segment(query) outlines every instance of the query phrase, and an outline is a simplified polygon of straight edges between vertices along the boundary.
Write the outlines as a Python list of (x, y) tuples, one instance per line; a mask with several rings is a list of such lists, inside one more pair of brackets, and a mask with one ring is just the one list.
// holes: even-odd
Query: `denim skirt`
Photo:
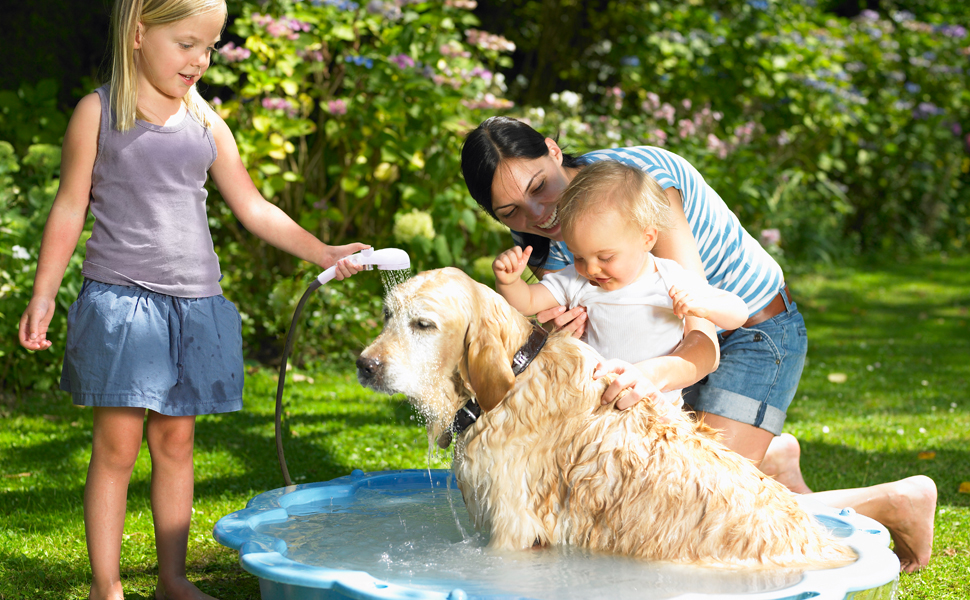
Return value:
[(60, 387), (71, 394), (75, 405), (98, 407), (142, 407), (168, 416), (185, 416), (229, 412), (242, 409), (243, 367), (240, 316), (234, 305), (221, 295), (203, 298), (182, 298), (156, 293), (140, 287), (107, 284), (86, 279), (77, 300), (69, 309), (66, 347)]

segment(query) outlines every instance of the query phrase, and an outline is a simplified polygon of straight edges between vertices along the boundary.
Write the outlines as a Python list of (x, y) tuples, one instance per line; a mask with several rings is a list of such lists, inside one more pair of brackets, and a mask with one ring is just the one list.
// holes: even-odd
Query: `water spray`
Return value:
[[(282, 399), (285, 382), (287, 359), (292, 348), (294, 333), (300, 315), (307, 300), (312, 293), (336, 277), (336, 264), (324, 271), (312, 282), (299, 301), (294, 313), (285, 343), (281, 361), (276, 399), (275, 426), (276, 444), (278, 457), (285, 484), (289, 487), (292, 483), (286, 464), (282, 441)], [(395, 248), (386, 248), (378, 250), (368, 248), (350, 256), (350, 261), (371, 271), (375, 267), (382, 271), (401, 271), (410, 269), (410, 258), (405, 251)]]

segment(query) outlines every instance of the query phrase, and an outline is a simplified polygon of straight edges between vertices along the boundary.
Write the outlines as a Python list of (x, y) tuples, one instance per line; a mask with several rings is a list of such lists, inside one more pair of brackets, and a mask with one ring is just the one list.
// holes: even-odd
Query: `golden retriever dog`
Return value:
[(405, 394), (426, 419), (430, 442), (448, 429), (464, 403), (474, 396), (482, 408), (482, 416), (456, 440), (453, 469), (469, 513), (477, 528), (488, 531), (490, 549), (527, 549), (535, 546), (568, 545), (648, 559), (720, 567), (832, 567), (854, 561), (855, 554), (828, 534), (797, 502), (794, 494), (717, 441), (714, 431), (677, 409), (666, 411), (645, 401), (623, 411), (600, 402), (610, 377), (594, 380), (591, 375), (601, 357), (587, 345), (565, 333), (552, 334), (524, 372), (514, 375), (512, 359), (533, 333), (533, 325), (491, 289), (474, 281), (458, 269), (447, 268), (422, 273), (392, 289), (385, 301), (383, 332), (362, 353), (357, 362), (359, 383), (380, 392)]

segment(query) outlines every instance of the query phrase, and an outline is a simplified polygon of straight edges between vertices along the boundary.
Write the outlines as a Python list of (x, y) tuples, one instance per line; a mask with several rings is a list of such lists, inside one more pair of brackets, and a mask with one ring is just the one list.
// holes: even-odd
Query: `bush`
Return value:
[[(0, 322), (4, 322), (4, 334), (0, 339), (0, 389), (22, 390), (26, 388), (45, 390), (55, 386), (59, 378), (60, 362), (66, 336), (66, 312), (80, 290), (81, 252), (75, 253), (68, 268), (68, 273), (57, 296), (57, 309), (47, 336), (53, 343), (54, 352), (30, 353), (20, 347), (18, 337), (19, 319), (31, 297), (38, 251), (45, 221), (58, 186), (60, 146), (45, 144), (29, 145), (21, 159), (11, 143), (0, 140)], [(87, 236), (82, 236), (80, 248)]]
[[(460, 0), (441, 3), (371, 1), (365, 5), (343, 0), (245, 2), (230, 31), (236, 41), (224, 45), (205, 79), (230, 94), (212, 101), (234, 131), (244, 161), (262, 194), (327, 243), (338, 244), (357, 240), (380, 246), (400, 246), (409, 252), (415, 269), (454, 264), (466, 269), (483, 248), (497, 248), (501, 228), (483, 227), (457, 173), (462, 132), (478, 121), (485, 110), (508, 105), (500, 99), (504, 82), (492, 74), (505, 60), (506, 41), (475, 29), (477, 21)], [(246, 336), (271, 342), (285, 331), (290, 316), (286, 302), (267, 307), (264, 297), (290, 297), (294, 278), (317, 275), (242, 232), (223, 204), (213, 230), (226, 277), (227, 292), (244, 308)], [(375, 278), (333, 285), (356, 290), (351, 297), (337, 291), (329, 295), (339, 323), (372, 322), (377, 311), (359, 321), (356, 316), (363, 298), (380, 297)], [(347, 340), (368, 338), (310, 324), (307, 331), (320, 347), (347, 347)], [(407, 224), (422, 215), (432, 219), (434, 227), (414, 229)]]
[[(372, 0), (365, 4), (344, 0), (231, 0), (231, 25), (203, 89), (233, 130), (244, 162), (263, 195), (329, 244), (357, 241), (406, 249), (416, 270), (453, 264), (488, 282), (490, 257), (509, 243), (504, 227), (481, 214), (459, 177), (459, 152), (464, 132), (496, 112), (510, 112), (563, 142), (571, 152), (642, 143), (665, 146), (691, 161), (738, 215), (786, 266), (871, 253), (913, 254), (930, 250), (966, 251), (970, 229), (970, 164), (965, 147), (970, 41), (963, 4), (918, 0), (845, 19), (796, 0), (724, 0), (673, 4), (622, 0), (563, 3), (559, 14), (532, 0), (495, 0), (514, 23), (507, 30), (527, 47), (510, 56), (516, 45), (482, 30), (472, 0)], [(57, 356), (32, 357), (17, 346), (13, 331), (28, 299), (42, 228), (57, 182), (56, 151), (68, 119), (56, 104), (56, 84), (42, 82), (0, 93), (0, 245), (0, 310), (10, 333), (0, 345), (2, 387), (52, 386), (57, 374)], [(269, 363), (278, 358), (295, 304), (318, 268), (275, 251), (247, 233), (213, 192), (209, 221), (224, 273), (223, 288), (243, 314), (246, 355)], [(303, 362), (345, 361), (377, 330), (381, 289), (377, 276), (365, 275), (329, 285), (308, 305), (296, 351)], [(65, 278), (51, 336), (63, 336), (63, 317), (80, 284), (78, 251)], [(511, 92), (533, 100), (532, 106), (512, 107), (503, 72), (509, 73)]]
[[(232, 2), (234, 17), (227, 39), (205, 79), (214, 105), (233, 130), (244, 162), (263, 195), (329, 244), (364, 241), (377, 247), (400, 246), (409, 252), (416, 270), (450, 264), (468, 268), (476, 257), (498, 248), (503, 227), (483, 224), (457, 173), (462, 132), (495, 108), (505, 107), (502, 78), (492, 73), (507, 61), (508, 41), (478, 30), (467, 0), (448, 0), (443, 3), (372, 1), (363, 6), (347, 0)], [(59, 143), (68, 119), (56, 107), (56, 85), (47, 83), (0, 94), (0, 138), (12, 142), (4, 148), (3, 249), (2, 264), (5, 285), (1, 306), (6, 323), (15, 324), (28, 301), (43, 224), (56, 188), (56, 160), (41, 165), (37, 157)], [(210, 224), (224, 274), (223, 289), (241, 310), (247, 356), (270, 362), (278, 358), (298, 298), (319, 269), (276, 251), (244, 231), (216, 192), (211, 195)], [(379, 327), (381, 288), (378, 277), (363, 276), (325, 288), (322, 307), (309, 303), (298, 356), (307, 361), (346, 360), (352, 349), (363, 345)], [(63, 317), (80, 284), (80, 250), (65, 277), (57, 314), (51, 328), (55, 351), (37, 360), (18, 348), (15, 337), (3, 338), (4, 386), (52, 385), (63, 340)], [(408, 225), (431, 217), (431, 228)]]
[[(584, 36), (589, 44), (574, 48), (557, 63), (559, 83), (578, 93), (560, 90), (538, 111), (518, 111), (552, 135), (557, 127), (577, 151), (621, 145), (651, 144), (665, 146), (692, 161), (756, 237), (761, 230), (779, 229), (786, 256), (801, 261), (832, 260), (862, 253), (912, 254), (933, 250), (964, 251), (968, 239), (968, 161), (962, 140), (970, 87), (966, 64), (970, 43), (966, 28), (950, 17), (923, 10), (920, 21), (905, 10), (864, 11), (853, 19), (835, 18), (806, 3), (783, 0), (667, 4), (613, 1), (607, 10), (595, 11), (591, 2), (582, 20), (593, 34)], [(545, 88), (540, 81), (519, 79), (522, 86)], [(964, 8), (961, 19), (966, 24), (970, 15)]]

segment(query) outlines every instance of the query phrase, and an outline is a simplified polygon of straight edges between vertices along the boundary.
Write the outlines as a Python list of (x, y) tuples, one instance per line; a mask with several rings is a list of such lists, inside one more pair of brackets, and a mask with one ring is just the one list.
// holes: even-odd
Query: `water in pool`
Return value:
[(378, 579), (412, 588), (446, 592), (458, 586), (470, 594), (511, 594), (543, 600), (584, 600), (610, 589), (610, 600), (671, 598), (685, 593), (732, 594), (764, 592), (787, 588), (797, 583), (803, 575), (800, 570), (756, 570), (734, 571), (659, 564), (565, 548), (499, 553), (485, 549), (486, 537), (473, 529), (458, 490), (437, 488), (430, 494), (427, 487), (384, 489), (360, 489), (351, 497), (330, 499), (291, 507), (288, 521), (260, 524), (257, 531), (287, 542), (286, 558), (306, 565), (364, 571)]

